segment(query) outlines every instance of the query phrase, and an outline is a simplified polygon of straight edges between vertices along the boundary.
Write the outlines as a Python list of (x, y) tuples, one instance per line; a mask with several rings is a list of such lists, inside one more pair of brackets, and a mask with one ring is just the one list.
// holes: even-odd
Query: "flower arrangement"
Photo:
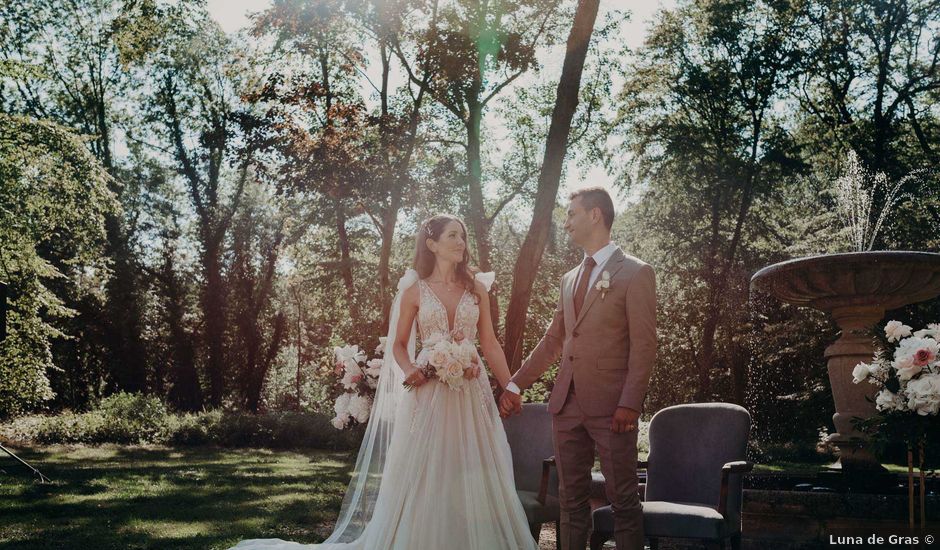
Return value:
[(465, 383), (464, 371), (478, 361), (475, 347), (470, 341), (466, 339), (462, 331), (456, 330), (449, 334), (441, 333), (432, 334), (429, 338), (424, 341), (423, 347), (416, 360), (416, 365), (424, 374), (428, 378), (436, 378), (452, 390), (462, 391)]
[(853, 383), (865, 381), (880, 387), (875, 399), (875, 406), (883, 420), (892, 415), (901, 415), (935, 416), (940, 410), (940, 349), (937, 344), (940, 333), (940, 324), (930, 324), (924, 329), (912, 333), (912, 328), (898, 321), (891, 321), (886, 325), (885, 332), (889, 343), (898, 343), (890, 357), (886, 354), (876, 355), (872, 363), (859, 363), (853, 370)]
[[(370, 359), (355, 345), (334, 347), (335, 365), (334, 373), (341, 378), (339, 383), (342, 388), (334, 404), (334, 411), (337, 415), (332, 420), (333, 427), (341, 430), (354, 425), (365, 424), (369, 419), (379, 375), (384, 364), (384, 359), (380, 357)], [(381, 356), (384, 352), (386, 338), (381, 336), (379, 346), (375, 349), (376, 354)]]
[(870, 433), (874, 442), (880, 443), (899, 438), (906, 444), (908, 451), (909, 526), (914, 527), (914, 508), (913, 451), (917, 447), (920, 476), (920, 492), (921, 526), (923, 527), (925, 510), (924, 489), (924, 451), (928, 434), (938, 429), (937, 415), (940, 410), (940, 324), (930, 324), (924, 329), (913, 332), (913, 328), (893, 319), (885, 326), (885, 335), (889, 344), (896, 344), (893, 350), (886, 350), (876, 355), (872, 363), (859, 363), (853, 370), (853, 383), (866, 381), (879, 387), (874, 402), (878, 413), (870, 419), (858, 419), (855, 424), (860, 430)]

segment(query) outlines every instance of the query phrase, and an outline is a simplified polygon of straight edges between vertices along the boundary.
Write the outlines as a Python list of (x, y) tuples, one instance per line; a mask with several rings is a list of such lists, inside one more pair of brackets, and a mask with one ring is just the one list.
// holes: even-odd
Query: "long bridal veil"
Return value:
[[(389, 323), (384, 350), (384, 365), (381, 370), (371, 413), (348, 488), (344, 498), (336, 525), (333, 532), (323, 543), (348, 543), (358, 539), (371, 519), (379, 492), (388, 451), (394, 429), (396, 410), (404, 391), (404, 371), (395, 359), (392, 349), (396, 338), (396, 331), (399, 319), (402, 293), (418, 280), (418, 273), (410, 268), (399, 281), (398, 290), (390, 310)], [(415, 359), (415, 322), (413, 322), (408, 340), (408, 352), (411, 362)]]

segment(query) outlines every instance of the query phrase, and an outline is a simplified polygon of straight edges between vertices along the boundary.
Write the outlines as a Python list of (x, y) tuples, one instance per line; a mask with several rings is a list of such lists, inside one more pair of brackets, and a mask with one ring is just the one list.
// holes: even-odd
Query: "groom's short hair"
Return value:
[(614, 216), (614, 208), (612, 199), (608, 192), (602, 187), (588, 187), (576, 190), (569, 195), (569, 201), (580, 197), (581, 203), (585, 209), (589, 211), (594, 208), (599, 208), (604, 219), (605, 225), (609, 231), (612, 227)]

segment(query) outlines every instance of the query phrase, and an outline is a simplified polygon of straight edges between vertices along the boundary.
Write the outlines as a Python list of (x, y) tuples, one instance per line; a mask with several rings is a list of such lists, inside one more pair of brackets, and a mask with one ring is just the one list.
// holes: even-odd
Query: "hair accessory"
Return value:
[(430, 223), (431, 222), (426, 222), (423, 227), (424, 231), (427, 233), (428, 237), (433, 238), (434, 234), (431, 228)]

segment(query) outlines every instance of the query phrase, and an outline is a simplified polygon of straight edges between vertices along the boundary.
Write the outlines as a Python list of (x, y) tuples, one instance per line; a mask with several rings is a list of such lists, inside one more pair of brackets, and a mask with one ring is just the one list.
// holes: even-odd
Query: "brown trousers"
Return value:
[(618, 434), (611, 431), (611, 417), (584, 416), (575, 394), (572, 390), (568, 395), (565, 405), (553, 421), (553, 442), (559, 477), (559, 496), (561, 512), (561, 550), (585, 550), (592, 522), (589, 500), (595, 446), (599, 455), (602, 472), (606, 480), (606, 495), (611, 504), (614, 518), (616, 549), (621, 550), (644, 550), (642, 507), (638, 494), (637, 461), (637, 430)]

